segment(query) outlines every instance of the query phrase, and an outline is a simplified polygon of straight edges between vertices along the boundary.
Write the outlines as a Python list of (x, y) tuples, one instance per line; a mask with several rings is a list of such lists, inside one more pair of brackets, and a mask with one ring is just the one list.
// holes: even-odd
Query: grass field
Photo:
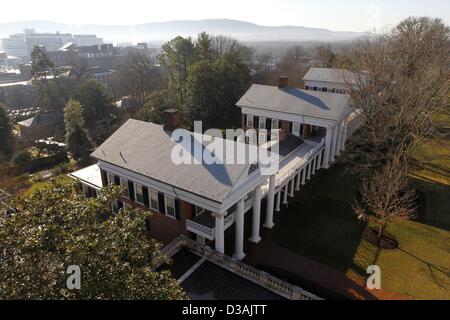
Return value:
[(440, 139), (435, 139), (433, 140), (429, 139), (417, 146), (414, 155), (417, 160), (422, 164), (423, 168), (412, 170), (411, 174), (422, 179), (441, 184), (450, 185), (450, 140)]
[[(27, 191), (22, 194), (21, 193), (21, 197), (26, 197), (39, 190), (42, 190), (51, 185), (50, 179), (46, 180), (33, 183), (31, 185)], [(63, 183), (69, 183), (73, 181), (73, 180), (69, 178), (66, 174), (62, 174), (54, 178), (57, 181)]]
[(310, 182), (282, 214), (274, 235), (275, 241), (290, 250), (336, 268), (353, 276), (362, 278), (366, 276), (366, 268), (370, 265), (380, 265), (382, 272), (382, 285), (385, 290), (399, 293), (417, 299), (450, 299), (450, 236), (449, 211), (450, 187), (441, 185), (436, 193), (437, 184), (421, 181), (412, 181), (424, 194), (424, 206), (420, 210), (419, 220), (389, 225), (388, 231), (394, 234), (400, 242), (400, 250), (393, 251), (379, 250), (374, 246), (361, 239), (361, 233), (365, 226), (358, 222), (352, 210), (351, 205), (359, 180), (345, 172), (342, 167), (337, 166), (327, 171), (323, 171)]

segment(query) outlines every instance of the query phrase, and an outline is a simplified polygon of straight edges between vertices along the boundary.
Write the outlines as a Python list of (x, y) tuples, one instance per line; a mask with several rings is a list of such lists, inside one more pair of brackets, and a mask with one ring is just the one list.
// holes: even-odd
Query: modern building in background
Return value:
[(66, 44), (72, 42), (78, 45), (86, 46), (93, 45), (99, 45), (103, 43), (103, 39), (95, 37), (97, 35), (73, 35), (69, 33), (38, 33), (33, 29), (25, 29), (23, 33), (20, 33), (11, 35), (7, 38), (2, 39), (2, 48), (8, 55), (21, 58), (24, 63), (28, 61), (32, 50), (34, 46), (42, 46), (48, 51), (53, 51), (57, 50)]
[(18, 57), (13, 56), (9, 55), (4, 51), (0, 51), (0, 69), (18, 69), (21, 63), (21, 59)]
[(113, 69), (118, 62), (121, 55), (120, 50), (111, 44), (107, 44), (84, 46), (80, 46), (73, 42), (69, 42), (56, 50), (47, 52), (50, 58), (57, 66), (75, 66), (98, 67), (105, 69)]

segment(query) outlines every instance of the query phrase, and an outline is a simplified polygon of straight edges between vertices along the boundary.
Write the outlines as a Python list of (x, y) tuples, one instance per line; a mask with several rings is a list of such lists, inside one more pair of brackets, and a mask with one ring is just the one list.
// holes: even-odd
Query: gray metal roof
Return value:
[(59, 122), (59, 121), (63, 121), (63, 113), (42, 113), (44, 114), (39, 114), (31, 118), (29, 118), (20, 122), (17, 123), (20, 125), (26, 127), (33, 127), (48, 126), (53, 125)]
[(350, 71), (343, 69), (323, 68), (313, 67), (309, 69), (309, 70), (303, 78), (304, 81), (310, 81), (327, 82), (345, 84), (349, 82), (355, 84), (355, 77)]
[(285, 88), (281, 89), (275, 86), (257, 85), (253, 85), (236, 104), (240, 107), (248, 107), (266, 110), (286, 113), (336, 121), (340, 120), (350, 107), (350, 95), (336, 94), (326, 92), (308, 91), (295, 88)]
[[(248, 172), (249, 164), (214, 164), (210, 165), (205, 163), (199, 164), (188, 164), (178, 165), (174, 164), (171, 158), (172, 149), (179, 143), (171, 140), (171, 132), (164, 131), (162, 126), (147, 122), (130, 119), (91, 154), (92, 157), (112, 164), (178, 188), (221, 203), (225, 200), (242, 175)], [(208, 145), (207, 141), (200, 145), (190, 132), (192, 150), (182, 150), (193, 156), (195, 143), (203, 151)]]

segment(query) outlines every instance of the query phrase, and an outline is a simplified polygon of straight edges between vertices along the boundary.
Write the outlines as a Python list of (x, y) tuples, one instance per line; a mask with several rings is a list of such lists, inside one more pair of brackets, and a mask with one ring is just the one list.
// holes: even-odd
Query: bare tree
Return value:
[(417, 197), (414, 190), (407, 189), (407, 178), (399, 157), (395, 157), (393, 160), (371, 178), (363, 182), (360, 191), (361, 199), (355, 199), (353, 206), (354, 211), (359, 220), (370, 222), (376, 225), (378, 230), (378, 239), (381, 239), (383, 233), (388, 223), (396, 221), (402, 221), (412, 219), (415, 217), (416, 206), (415, 201)]
[(235, 55), (235, 56), (239, 57), (242, 61), (248, 65), (250, 65), (253, 63), (256, 53), (254, 48), (248, 47), (242, 44), (238, 41), (232, 38), (226, 36), (219, 35), (211, 37), (211, 43), (215, 54), (215, 58), (217, 59), (227, 54)]
[(438, 19), (422, 18), (409, 18), (401, 23), (389, 34), (368, 37), (355, 43), (347, 55), (351, 64), (351, 74), (346, 81), (350, 89), (354, 105), (360, 109), (365, 117), (365, 123), (358, 133), (349, 140), (349, 146), (344, 159), (361, 173), (369, 175), (373, 169), (379, 168), (396, 156), (401, 156), (408, 162), (417, 143), (434, 134), (440, 122), (435, 121), (437, 115), (449, 109), (448, 101), (449, 89), (448, 70), (449, 38), (449, 28)]
[(155, 61), (143, 53), (137, 50), (128, 52), (122, 64), (118, 68), (118, 76), (120, 81), (120, 85), (124, 88), (127, 93), (131, 95), (133, 101), (134, 107), (138, 108), (142, 107), (145, 102), (145, 97), (147, 93), (162, 87), (162, 77), (159, 70), (155, 65)]

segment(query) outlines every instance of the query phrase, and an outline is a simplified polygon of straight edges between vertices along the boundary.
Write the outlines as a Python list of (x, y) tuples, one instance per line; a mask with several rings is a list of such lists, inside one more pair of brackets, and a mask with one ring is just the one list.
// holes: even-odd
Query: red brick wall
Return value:
[(187, 219), (191, 219), (192, 215), (191, 204), (181, 200), (179, 200), (180, 216), (179, 220), (174, 219), (161, 213), (150, 210), (139, 204), (126, 199), (122, 199), (123, 202), (136, 207), (152, 212), (152, 215), (150, 219), (150, 235), (151, 237), (160, 241), (165, 245), (169, 243), (176, 238), (179, 234), (185, 234), (191, 237), (193, 233), (187, 232), (185, 228)]
[(281, 126), (280, 124), (281, 129), (285, 131), (285, 132), (289, 132), (290, 127), (290, 123), (291, 122), (287, 121), (280, 120), (280, 122)]

